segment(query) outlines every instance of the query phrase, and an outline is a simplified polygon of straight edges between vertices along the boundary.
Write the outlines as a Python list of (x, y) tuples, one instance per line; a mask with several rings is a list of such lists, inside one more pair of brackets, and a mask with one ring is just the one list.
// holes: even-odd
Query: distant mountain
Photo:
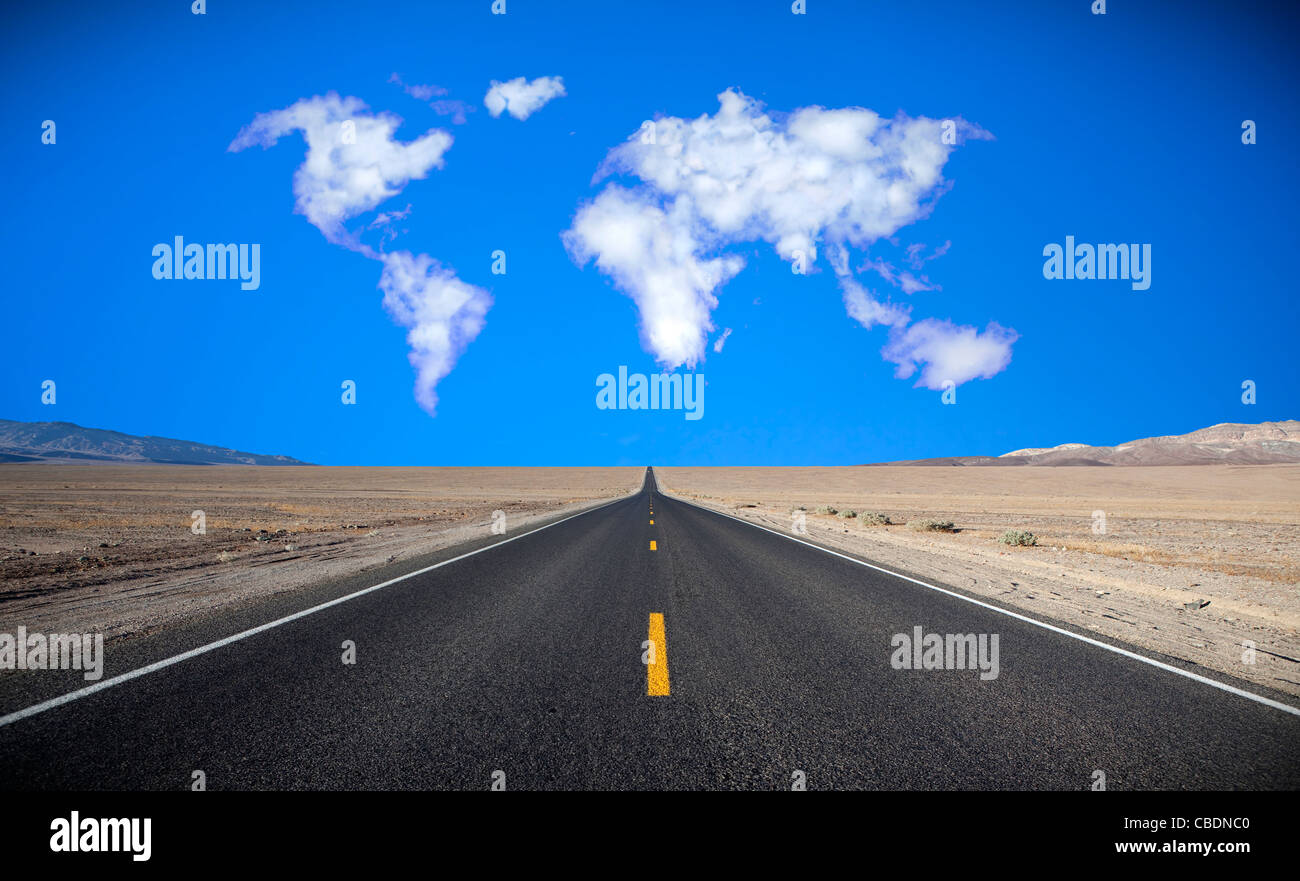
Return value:
[(0, 420), (0, 462), (55, 463), (99, 462), (149, 464), (222, 465), (303, 465), (310, 464), (284, 456), (259, 455), (187, 441), (157, 437), (140, 437), (109, 430), (86, 428), (67, 422), (23, 422)]
[(1030, 448), (1017, 450), (997, 456), (960, 456), (887, 463), (897, 465), (1003, 466), (1034, 465), (1077, 466), (1239, 464), (1263, 464), (1300, 463), (1300, 420), (1253, 424), (1223, 423), (1182, 435), (1139, 439), (1112, 447), (1070, 443), (1048, 448)]

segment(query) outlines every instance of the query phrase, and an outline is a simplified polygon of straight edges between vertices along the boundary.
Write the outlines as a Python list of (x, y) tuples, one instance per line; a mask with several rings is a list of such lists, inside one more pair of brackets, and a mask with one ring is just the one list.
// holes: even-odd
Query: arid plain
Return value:
[[(1300, 465), (1097, 466), (1093, 467), (997, 467), (887, 466), (780, 468), (656, 468), (661, 490), (791, 535), (800, 506), (809, 538), (968, 594), (1293, 694), (1300, 690)], [(1038, 546), (1011, 546), (999, 541), (1008, 530), (1033, 532)], [(955, 532), (910, 529), (906, 523), (930, 519), (952, 522)], [(840, 516), (847, 511), (883, 513), (893, 525), (871, 525), (863, 518)]]
[[(1155, 467), (1012, 467), (874, 466), (786, 468), (656, 467), (661, 491), (791, 534), (800, 508), (809, 538), (967, 594), (1293, 694), (1300, 691), (1300, 465), (1202, 465)], [(508, 535), (551, 517), (631, 493), (641, 485), (643, 468), (415, 468), (0, 464), (0, 620), (35, 630), (103, 632), (110, 641), (141, 635), (218, 610), (382, 567), (491, 534), (496, 510)], [(1007, 529), (1033, 532), (1037, 546), (1014, 546), (999, 541)], [(955, 532), (919, 530), (906, 524), (925, 519), (952, 521)], [(891, 524), (878, 526), (846, 512), (883, 514)], [(198, 510), (205, 528), (193, 531)]]
[[(390, 564), (492, 534), (494, 518), (508, 536), (548, 517), (579, 510), (594, 501), (626, 495), (641, 487), (643, 468), (585, 468), (283, 467), (96, 464), (92, 465), (0, 464), (0, 621), (26, 625), (31, 630), (103, 632), (108, 640), (143, 634), (197, 615)], [(195, 512), (202, 511), (203, 532), (195, 532)]]

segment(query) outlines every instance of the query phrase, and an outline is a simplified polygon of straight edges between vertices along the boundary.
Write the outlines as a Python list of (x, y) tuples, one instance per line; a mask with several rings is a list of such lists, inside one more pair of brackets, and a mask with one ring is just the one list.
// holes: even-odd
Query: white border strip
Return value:
[(914, 578), (769, 528), (747, 520), (688, 501), (674, 495), (667, 497), (698, 509), (727, 518), (824, 552), (859, 565), (884, 573), (998, 613), (1181, 676), (1299, 717), (1300, 708), (1271, 699), (1186, 670), (1032, 618)]
[(218, 649), (263, 632), (359, 597), (526, 537), (633, 497), (643, 491), (639, 489), (634, 493), (576, 513), (532, 530), (386, 581), (311, 607), (190, 650), (45, 701), (0, 717), (0, 728), (21, 720), (64, 705), (112, 687)]

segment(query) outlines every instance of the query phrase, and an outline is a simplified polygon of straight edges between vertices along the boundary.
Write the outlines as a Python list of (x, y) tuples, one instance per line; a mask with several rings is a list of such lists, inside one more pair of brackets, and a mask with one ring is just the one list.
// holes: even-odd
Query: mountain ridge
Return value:
[(1245, 464), (1269, 464), (1300, 463), (1300, 420), (1283, 420), (1273, 422), (1249, 423), (1221, 423), (1180, 435), (1168, 435), (1137, 439), (1113, 446), (1097, 446), (1072, 442), (1050, 447), (1020, 449), (995, 456), (956, 456), (878, 463), (893, 465), (967, 466), (1087, 466)]
[(298, 466), (311, 464), (287, 456), (255, 454), (196, 442), (155, 436), (138, 436), (106, 429), (87, 428), (71, 422), (24, 422), (0, 419), (0, 463), (68, 464), (85, 463), (281, 466)]

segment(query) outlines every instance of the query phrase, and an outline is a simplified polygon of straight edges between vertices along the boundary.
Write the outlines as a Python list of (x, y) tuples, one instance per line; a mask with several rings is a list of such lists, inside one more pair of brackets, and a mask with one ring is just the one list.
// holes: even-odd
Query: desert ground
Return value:
[[(507, 536), (541, 520), (636, 491), (643, 480), (642, 468), (434, 468), (0, 464), (0, 631), (21, 624), (34, 632), (102, 632), (109, 641), (142, 635), (201, 614), (403, 560), (491, 534), (494, 511), (502, 511)], [(205, 533), (193, 532), (195, 511), (203, 511)]]
[[(1083, 630), (1197, 664), (1294, 695), (1300, 694), (1300, 465), (1201, 465), (1152, 467), (893, 467), (889, 466), (756, 468), (656, 467), (661, 491), (789, 533), (802, 506), (808, 538), (856, 553), (885, 566)], [(999, 540), (1008, 529), (1033, 532), (1038, 546), (1006, 545)], [(905, 524), (929, 519), (953, 522), (954, 532), (913, 529)], [(862, 518), (842, 516), (849, 511), (884, 513), (893, 525), (872, 525)]]
[[(1087, 631), (1296, 695), (1300, 687), (1300, 465), (1201, 466), (965, 468), (961, 467), (655, 468), (663, 491), (788, 533), (801, 506), (809, 538), (852, 551), (883, 565)], [(31, 631), (104, 633), (110, 641), (135, 637), (214, 611), (373, 569), (491, 534), (494, 510), (504, 512), (507, 535), (554, 516), (631, 493), (641, 485), (642, 468), (356, 468), (44, 464), (0, 466), (0, 630), (23, 623)], [(1007, 529), (1033, 532), (1038, 546), (1012, 546), (998, 541)], [(954, 532), (919, 530), (906, 524), (927, 519), (953, 522)], [(843, 515), (849, 511), (884, 514), (889, 526)], [(192, 532), (195, 511), (204, 512), (205, 533)]]

